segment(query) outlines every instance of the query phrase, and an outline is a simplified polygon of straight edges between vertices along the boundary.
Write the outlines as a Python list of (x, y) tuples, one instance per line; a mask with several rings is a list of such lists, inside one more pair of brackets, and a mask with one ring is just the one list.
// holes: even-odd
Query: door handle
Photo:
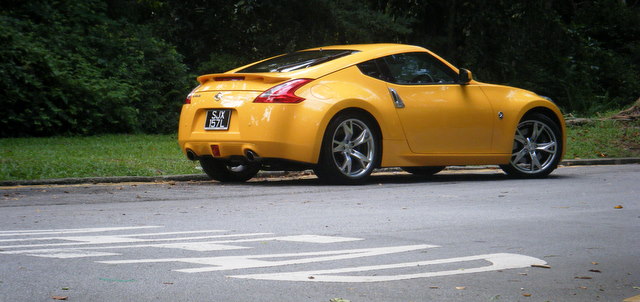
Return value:
[(398, 108), (404, 108), (405, 106), (405, 105), (401, 98), (395, 89), (394, 89), (390, 87), (388, 88), (390, 93), (395, 107)]

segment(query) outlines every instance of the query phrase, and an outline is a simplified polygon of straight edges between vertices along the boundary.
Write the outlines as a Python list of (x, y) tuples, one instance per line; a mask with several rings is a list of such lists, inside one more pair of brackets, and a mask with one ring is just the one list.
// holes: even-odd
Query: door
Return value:
[(453, 154), (468, 154), (491, 153), (493, 126), (492, 107), (480, 87), (472, 84), (468, 85), (457, 84), (457, 74), (438, 59), (428, 53), (416, 52), (392, 55), (378, 59), (377, 66), (387, 75), (388, 88), (397, 108), (397, 112), (411, 150), (416, 153)]

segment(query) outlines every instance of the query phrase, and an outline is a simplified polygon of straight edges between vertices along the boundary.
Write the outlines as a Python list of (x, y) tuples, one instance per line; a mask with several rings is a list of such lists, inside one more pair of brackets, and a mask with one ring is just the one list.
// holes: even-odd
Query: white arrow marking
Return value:
[[(239, 275), (229, 276), (235, 278), (287, 281), (326, 282), (344, 282), (348, 283), (363, 282), (371, 282), (394, 281), (419, 278), (423, 278), (464, 274), (528, 267), (534, 264), (547, 264), (542, 260), (524, 255), (505, 253), (498, 253), (464, 257), (442, 259), (427, 261), (401, 263), (385, 265), (366, 266), (327, 270), (306, 271), (282, 273), (258, 274)], [(385, 270), (441, 264), (473, 261), (476, 260), (485, 260), (492, 263), (487, 266), (472, 268), (462, 268), (452, 270), (393, 275), (372, 275), (368, 276), (360, 275), (337, 275), (348, 273)]]
[[(182, 269), (174, 270), (179, 272), (192, 273), (240, 269), (270, 267), (288, 265), (340, 260), (374, 256), (418, 250), (439, 247), (435, 245), (424, 245), (401, 246), (363, 249), (342, 250), (300, 253), (254, 255), (214, 257), (190, 258), (145, 259), (135, 260), (101, 261), (97, 261), (98, 263), (117, 264), (152, 263), (167, 262), (181, 262), (195, 264), (202, 264), (208, 266), (197, 268)], [(260, 259), (276, 259), (278, 258), (289, 258), (289, 260), (269, 261)]]

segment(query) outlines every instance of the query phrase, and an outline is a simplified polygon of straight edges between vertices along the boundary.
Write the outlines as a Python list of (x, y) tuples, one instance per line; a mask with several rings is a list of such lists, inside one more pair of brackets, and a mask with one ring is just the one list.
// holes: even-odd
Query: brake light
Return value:
[(215, 81), (241, 81), (245, 79), (245, 77), (243, 76), (233, 76), (229, 77), (217, 77), (216, 76)]
[(193, 89), (187, 96), (185, 100), (184, 104), (191, 104), (191, 98), (194, 94), (194, 92), (202, 85), (199, 85)]
[(306, 99), (295, 95), (295, 91), (304, 85), (314, 80), (312, 79), (307, 79), (303, 78), (301, 79), (297, 79), (291, 80), (273, 87), (264, 92), (257, 97), (254, 101), (254, 103), (300, 103)]

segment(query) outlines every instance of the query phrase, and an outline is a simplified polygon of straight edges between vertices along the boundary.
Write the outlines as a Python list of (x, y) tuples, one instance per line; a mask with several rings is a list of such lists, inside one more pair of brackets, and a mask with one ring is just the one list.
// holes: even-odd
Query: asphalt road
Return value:
[(400, 173), (377, 174), (363, 186), (321, 186), (313, 176), (302, 178), (264, 179), (237, 185), (206, 182), (13, 187), (0, 187), (0, 301), (52, 301), (56, 298), (72, 301), (346, 301), (631, 301), (640, 301), (640, 239), (640, 165), (562, 167), (545, 180), (512, 180), (496, 170), (446, 171), (429, 180)]

